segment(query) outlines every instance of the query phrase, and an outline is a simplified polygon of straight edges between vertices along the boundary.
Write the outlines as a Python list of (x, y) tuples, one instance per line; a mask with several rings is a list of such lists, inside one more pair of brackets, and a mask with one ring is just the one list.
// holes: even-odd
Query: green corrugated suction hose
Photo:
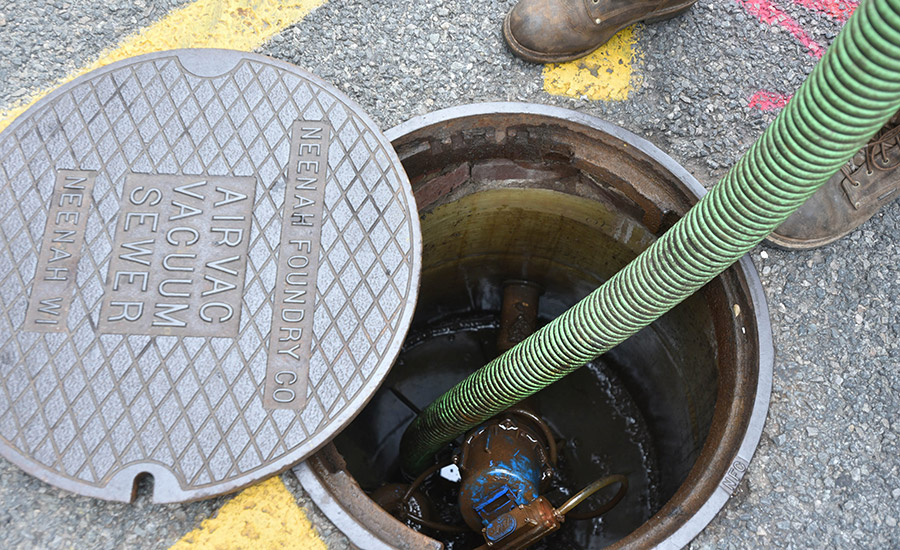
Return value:
[(419, 473), (432, 463), (434, 453), (451, 440), (608, 351), (694, 293), (759, 243), (826, 181), (900, 108), (900, 0), (864, 0), (804, 84), (767, 130), (732, 169), (682, 220), (616, 275), (553, 322), (473, 374), (428, 406), (407, 429), (401, 444), (401, 456), (407, 473)]

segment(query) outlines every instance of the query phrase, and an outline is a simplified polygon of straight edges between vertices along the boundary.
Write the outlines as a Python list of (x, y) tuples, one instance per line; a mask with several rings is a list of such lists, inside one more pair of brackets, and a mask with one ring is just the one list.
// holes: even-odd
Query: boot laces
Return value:
[[(876, 171), (888, 171), (900, 165), (900, 154), (893, 150), (900, 147), (900, 116), (894, 116), (868, 143), (863, 150), (865, 154), (863, 162), (867, 174), (871, 175)], [(852, 160), (840, 169), (855, 187), (861, 184), (853, 178), (853, 172), (863, 165), (858, 165)]]
[(900, 125), (896, 125), (891, 126), (889, 122), (867, 145), (866, 148), (866, 161), (870, 169), (885, 171), (893, 168), (900, 164), (900, 155), (894, 154), (889, 156), (890, 149), (900, 146)]

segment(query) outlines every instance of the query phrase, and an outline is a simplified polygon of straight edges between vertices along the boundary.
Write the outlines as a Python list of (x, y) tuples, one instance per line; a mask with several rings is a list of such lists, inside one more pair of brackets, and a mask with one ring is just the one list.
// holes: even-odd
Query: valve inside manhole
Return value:
[[(420, 296), (406, 345), (383, 385), (357, 419), (328, 446), (297, 470), (306, 489), (344, 533), (399, 548), (477, 548), (491, 541), (490, 530), (505, 536), (508, 525), (484, 520), (482, 532), (464, 509), (460, 514), (460, 486), (452, 472), (434, 472), (412, 491), (399, 469), (399, 440), (418, 411), (502, 351), (504, 292), (512, 285), (539, 287), (537, 325), (550, 321), (618, 271), (674, 223), (695, 202), (702, 189), (682, 168), (649, 144), (613, 126), (564, 110), (509, 104), (490, 104), (448, 110), (416, 119), (388, 132), (411, 180), (420, 210), (424, 248)], [(537, 417), (531, 437), (546, 444), (551, 437), (557, 459), (551, 481), (540, 483), (540, 496), (557, 508), (590, 483), (622, 474), (628, 483), (611, 483), (584, 502), (559, 528), (531, 548), (578, 548), (682, 546), (700, 531), (736, 489), (758, 440), (768, 403), (772, 354), (766, 307), (752, 265), (745, 259), (647, 328), (603, 356), (536, 394), (522, 405)], [(484, 446), (476, 430), (438, 459), (438, 466), (454, 458), (465, 471), (467, 446)], [(487, 423), (486, 429), (530, 424), (514, 414)], [(599, 517), (575, 519), (600, 506), (622, 499)]]
[[(590, 364), (529, 399), (526, 406), (548, 425), (559, 456), (542, 496), (558, 507), (594, 480), (625, 472), (629, 486), (621, 503), (597, 519), (568, 517), (559, 531), (532, 548), (602, 547), (623, 537), (644, 522), (660, 505), (660, 470), (650, 429), (623, 377), (628, 375), (628, 366), (617, 353)], [(383, 386), (357, 420), (334, 441), (360, 486), (386, 509), (399, 500), (391, 494), (397, 486), (408, 487), (399, 471), (397, 450), (402, 430), (423, 405), (497, 355), (499, 311), (473, 311), (449, 316), (411, 331), (406, 348)], [(460, 488), (467, 485), (451, 472), (437, 472), (424, 482), (406, 507), (426, 516), (425, 526), (414, 514), (400, 515), (408, 525), (443, 541), (450, 548), (474, 548), (485, 542), (479, 530), (468, 529), (463, 513), (473, 514), (460, 505)], [(461, 442), (462, 449), (456, 454), (460, 469), (484, 473), (484, 468), (473, 467), (471, 456), (490, 447), (492, 465), (503, 469), (513, 456), (524, 456), (530, 449), (529, 438), (520, 437), (525, 443), (498, 450), (496, 438), (527, 422), (519, 407), (511, 415), (498, 417), (497, 421), (508, 423), (491, 434), (492, 422), (486, 428), (486, 435), (476, 433)], [(616, 486), (596, 495), (598, 505), (615, 498)], [(657, 335), (648, 334), (643, 345), (661, 351)], [(586, 511), (594, 507), (591, 502), (584, 503)], [(466, 495), (472, 505), (479, 501)]]

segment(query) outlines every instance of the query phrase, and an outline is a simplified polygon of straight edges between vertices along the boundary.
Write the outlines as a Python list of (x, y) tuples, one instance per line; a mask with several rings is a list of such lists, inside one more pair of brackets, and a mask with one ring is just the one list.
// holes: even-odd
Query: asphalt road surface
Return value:
[[(359, 103), (385, 129), (415, 115), (446, 107), (484, 101), (525, 101), (562, 106), (602, 117), (651, 141), (691, 171), (705, 185), (710, 187), (759, 135), (798, 86), (841, 27), (853, 5), (820, 0), (702, 0), (685, 15), (666, 22), (636, 27), (620, 45), (629, 56), (615, 67), (596, 66), (591, 77), (617, 79), (618, 87), (600, 90), (561, 85), (579, 98), (549, 94), (560, 89), (560, 76), (514, 58), (504, 47), (499, 26), (513, 0), (421, 0), (414, 2), (332, 0), (274, 36), (256, 51), (302, 66), (336, 85)], [(790, 253), (761, 246), (751, 253), (768, 296), (777, 355), (771, 407), (760, 446), (738, 492), (693, 544), (692, 548), (900, 548), (900, 273), (900, 202), (893, 202), (847, 238), (816, 251)], [(212, 514), (228, 497), (184, 505), (152, 505), (145, 487), (132, 505), (112, 504), (66, 493), (34, 479), (0, 459), (0, 524), (5, 548), (166, 548)], [(0, 0), (0, 111), (12, 107), (96, 59), (105, 50), (188, 2), (143, 0), (106, 2)], [(283, 477), (331, 548), (346, 548), (346, 541), (316, 512), (290, 474)]]

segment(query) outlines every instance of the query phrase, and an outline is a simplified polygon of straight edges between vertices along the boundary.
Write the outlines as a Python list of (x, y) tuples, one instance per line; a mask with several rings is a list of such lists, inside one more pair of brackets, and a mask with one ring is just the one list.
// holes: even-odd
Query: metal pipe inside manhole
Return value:
[[(490, 431), (524, 442), (506, 455), (530, 456), (534, 491), (547, 502), (516, 519), (536, 523), (593, 483), (623, 475), (628, 484), (609, 482), (532, 548), (578, 548), (680, 546), (701, 530), (734, 491), (758, 441), (768, 403), (773, 355), (765, 301), (752, 265), (744, 259), (673, 310), (607, 354), (536, 394), (520, 406), (525, 412), (502, 415), (448, 447), (444, 458), (462, 469), (461, 483), (454, 468), (436, 468), (410, 491), (410, 479), (400, 474), (399, 438), (420, 409), (533, 330), (555, 318), (627, 264), (675, 223), (704, 191), (679, 165), (647, 142), (602, 121), (565, 110), (521, 104), (488, 104), (456, 108), (420, 117), (388, 132), (409, 176), (419, 205), (424, 247), (421, 291), (412, 327), (399, 358), (381, 388), (357, 419), (328, 446), (297, 470), (306, 489), (340, 529), (358, 544), (405, 548), (476, 548), (490, 542), (489, 529), (497, 536), (509, 525), (483, 520), (495, 506), (510, 506), (499, 490), (474, 496), (466, 485), (466, 470), (492, 473), (491, 459), (483, 454)], [(576, 518), (617, 499), (622, 500), (598, 517)], [(460, 502), (481, 503), (482, 511), (471, 509), (460, 515)], [(407, 513), (396, 513), (401, 500)]]

